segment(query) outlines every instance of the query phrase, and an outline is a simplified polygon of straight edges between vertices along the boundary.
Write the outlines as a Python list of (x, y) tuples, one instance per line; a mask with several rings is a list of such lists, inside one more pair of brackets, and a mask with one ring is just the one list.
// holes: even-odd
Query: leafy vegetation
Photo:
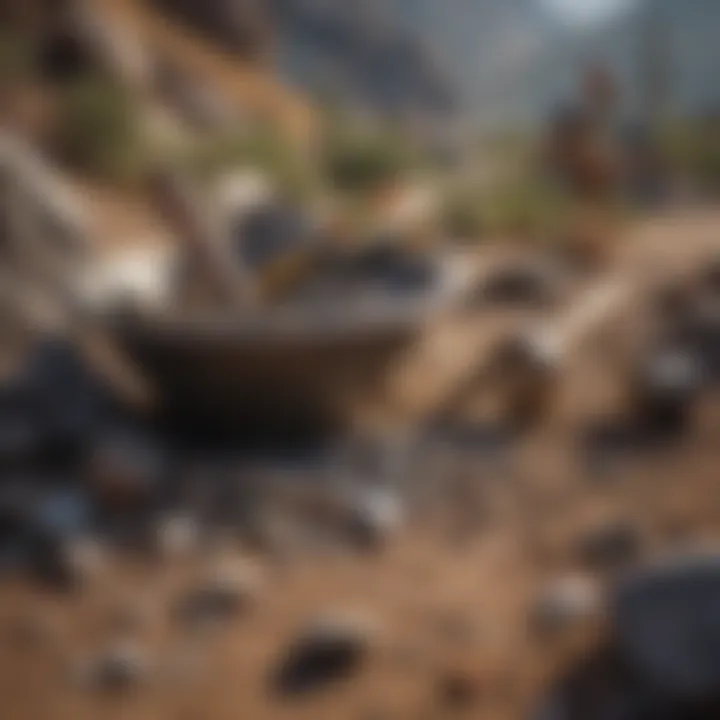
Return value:
[(101, 77), (89, 76), (80, 78), (62, 89), (59, 110), (58, 137), (59, 150), (66, 160), (85, 171), (115, 180), (127, 180), (140, 170), (146, 158), (143, 151), (139, 120), (135, 105), (123, 88)]
[(372, 131), (368, 130), (362, 131), (344, 127), (335, 128), (328, 133), (320, 152), (320, 161), (323, 174), (334, 189), (342, 193), (371, 193), (392, 184), (408, 171), (419, 169), (422, 164), (421, 154), (405, 140), (392, 132)]
[(312, 196), (318, 190), (319, 178), (307, 158), (303, 157), (287, 138), (271, 128), (257, 128), (252, 130), (241, 130), (225, 134), (209, 136), (200, 140), (189, 149), (182, 161), (194, 171), (204, 175), (211, 175), (237, 167), (250, 167), (261, 171), (285, 194), (295, 199), (302, 200)]
[(478, 189), (464, 188), (452, 192), (445, 200), (442, 217), (443, 232), (453, 238), (467, 240), (480, 239), (487, 236), (494, 237), (519, 236), (537, 240), (551, 239), (562, 233), (567, 222), (569, 209), (567, 199), (545, 183), (529, 175), (510, 178)]
[(663, 153), (671, 171), (695, 184), (699, 189), (714, 193), (720, 192), (720, 118), (691, 122), (679, 123), (665, 129), (662, 139)]

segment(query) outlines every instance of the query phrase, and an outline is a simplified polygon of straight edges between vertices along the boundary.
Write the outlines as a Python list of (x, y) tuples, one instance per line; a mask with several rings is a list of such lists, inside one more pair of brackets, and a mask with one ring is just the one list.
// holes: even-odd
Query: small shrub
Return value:
[(554, 235), (561, 231), (567, 219), (567, 200), (547, 183), (531, 178), (522, 178), (496, 187), (483, 200), (485, 222), (488, 232), (500, 234), (518, 235), (535, 239)]
[(142, 161), (141, 133), (137, 114), (132, 99), (121, 87), (98, 77), (83, 77), (63, 89), (60, 100), (59, 125), (59, 150), (69, 162), (86, 171), (115, 179), (125, 179), (137, 172)]
[(334, 188), (342, 192), (371, 193), (394, 182), (406, 171), (417, 165), (417, 159), (411, 149), (404, 142), (392, 136), (385, 136), (380, 133), (356, 133), (340, 132), (330, 134), (325, 143), (321, 153), (323, 173)]
[(663, 154), (671, 171), (691, 181), (703, 190), (717, 193), (720, 189), (720, 120), (713, 122), (688, 122), (668, 129), (663, 133), (662, 144)]
[(548, 184), (534, 178), (526, 176), (506, 180), (476, 189), (470, 187), (457, 190), (446, 199), (442, 215), (442, 225), (444, 232), (453, 238), (470, 240), (490, 236), (511, 236), (529, 239), (546, 239), (562, 233), (565, 225), (568, 221), (568, 201)]
[(443, 231), (453, 239), (474, 239), (480, 237), (484, 232), (486, 227), (483, 207), (479, 196), (468, 191), (462, 191), (451, 194), (445, 201), (441, 215), (441, 223)]
[(194, 171), (204, 175), (211, 175), (237, 167), (251, 167), (263, 172), (283, 192), (290, 197), (300, 200), (310, 197), (317, 190), (318, 180), (310, 163), (305, 160), (287, 138), (269, 129), (262, 129), (212, 136), (201, 141), (189, 151), (183, 161)]

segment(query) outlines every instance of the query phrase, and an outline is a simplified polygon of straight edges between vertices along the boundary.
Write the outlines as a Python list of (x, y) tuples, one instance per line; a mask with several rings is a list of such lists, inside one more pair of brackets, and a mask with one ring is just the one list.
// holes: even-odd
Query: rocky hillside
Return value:
[(497, 124), (513, 120), (523, 123), (543, 117), (551, 105), (569, 94), (579, 70), (588, 63), (600, 61), (614, 70), (622, 90), (626, 114), (635, 115), (641, 109), (644, 83), (644, 44), (648, 42), (647, 28), (651, 12), (661, 26), (667, 72), (667, 104), (680, 112), (693, 111), (719, 100), (714, 81), (720, 68), (720, 52), (715, 36), (720, 20), (720, 4), (712, 0), (642, 0), (622, 15), (597, 26), (585, 28), (563, 24), (540, 0), (387, 0), (383, 2), (344, 3), (337, 0), (276, 0), (277, 49), (285, 72), (301, 85), (351, 99), (360, 105), (392, 110), (413, 108), (417, 110), (460, 109), (484, 122)]
[(441, 66), (432, 46), (414, 20), (415, 9), (410, 4), (373, 2), (349, 3), (332, 0), (275, 0), (278, 39), (277, 56), (282, 72), (298, 83), (335, 102), (398, 117), (426, 116), (433, 118), (444, 117), (453, 110), (457, 100), (452, 79)]
[[(569, 94), (579, 70), (588, 63), (600, 61), (612, 68), (620, 83), (628, 116), (637, 114), (643, 99), (643, 49), (651, 10), (660, 21), (667, 72), (667, 105), (683, 112), (709, 106), (719, 100), (714, 81), (720, 68), (720, 55), (714, 35), (720, 21), (720, 5), (712, 0), (638, 0), (634, 8), (602, 25), (585, 28), (564, 24), (539, 0), (367, 0), (353, 3), (335, 0), (95, 0), (86, 4), (105, 10), (112, 24), (144, 39), (147, 45), (167, 58), (186, 75), (197, 76), (199, 84), (218, 89), (219, 96), (264, 115), (289, 116), (294, 125), (303, 114), (302, 101), (282, 86), (284, 81), (311, 95), (359, 111), (394, 117), (445, 122), (449, 117), (460, 115), (494, 126), (512, 121), (524, 124), (542, 119), (553, 104)], [(3, 0), (0, 9), (19, 15), (40, 2), (18, 4)]]

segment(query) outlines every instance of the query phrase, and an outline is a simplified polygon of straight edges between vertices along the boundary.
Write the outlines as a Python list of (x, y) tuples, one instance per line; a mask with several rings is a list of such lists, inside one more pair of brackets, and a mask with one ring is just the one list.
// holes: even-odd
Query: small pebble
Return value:
[(531, 627), (538, 634), (544, 636), (554, 636), (583, 625), (597, 618), (601, 608), (601, 600), (598, 585), (593, 579), (582, 575), (569, 575), (560, 578), (552, 583), (542, 591), (531, 611)]
[(51, 493), (41, 500), (31, 520), (34, 530), (42, 535), (63, 538), (76, 536), (86, 530), (91, 518), (92, 509), (87, 497), (83, 493), (73, 490), (62, 490)]
[(158, 550), (164, 558), (176, 558), (190, 555), (199, 546), (200, 530), (198, 523), (191, 515), (174, 515), (161, 520), (156, 530)]
[(261, 579), (257, 568), (242, 562), (223, 562), (214, 567), (200, 583), (181, 597), (175, 606), (175, 616), (183, 625), (196, 627), (210, 623), (232, 619), (253, 605), (257, 599), (261, 584)]
[(127, 692), (138, 687), (147, 680), (151, 669), (151, 663), (145, 650), (140, 646), (126, 642), (122, 642), (111, 648), (105, 653), (91, 660), (85, 674), (90, 687), (100, 692), (117, 693)]
[(401, 527), (404, 517), (404, 510), (401, 499), (394, 492), (381, 488), (365, 489), (357, 494), (351, 499), (349, 511), (349, 531), (355, 543), (362, 548), (371, 549), (378, 549)]

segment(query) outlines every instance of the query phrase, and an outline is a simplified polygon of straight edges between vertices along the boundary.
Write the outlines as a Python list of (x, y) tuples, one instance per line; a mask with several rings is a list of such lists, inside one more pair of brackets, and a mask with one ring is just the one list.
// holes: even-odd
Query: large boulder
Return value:
[(677, 558), (636, 572), (620, 585), (614, 601), (614, 625), (621, 656), (642, 681), (650, 686), (656, 694), (675, 700), (680, 699), (702, 702), (720, 696), (720, 561), (718, 553)]

